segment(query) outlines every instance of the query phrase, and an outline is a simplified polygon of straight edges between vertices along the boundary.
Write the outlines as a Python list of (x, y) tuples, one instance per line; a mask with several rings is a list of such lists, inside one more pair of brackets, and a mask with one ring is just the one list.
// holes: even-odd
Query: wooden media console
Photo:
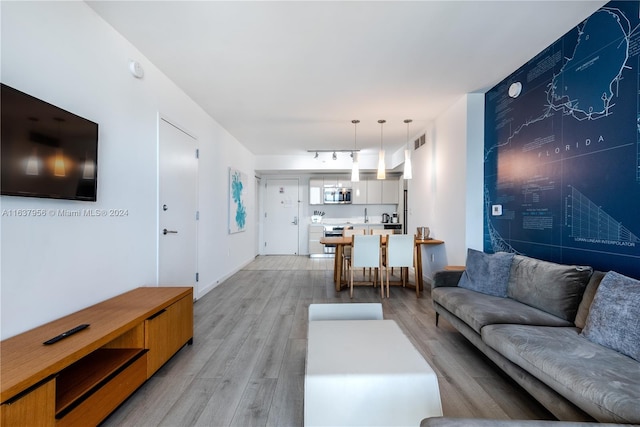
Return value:
[[(0, 342), (0, 426), (79, 426), (96, 425), (102, 421), (182, 347), (193, 340), (193, 289), (189, 287), (145, 287), (138, 288)], [(85, 323), (89, 326), (48, 345), (43, 343)]]

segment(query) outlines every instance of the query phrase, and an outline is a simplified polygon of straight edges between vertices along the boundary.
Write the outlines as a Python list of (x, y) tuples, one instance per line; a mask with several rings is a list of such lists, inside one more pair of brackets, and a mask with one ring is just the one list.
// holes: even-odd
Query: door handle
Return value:
[(298, 225), (298, 218), (299, 217), (295, 216), (293, 221), (292, 224), (294, 225)]
[(163, 230), (163, 235), (172, 234), (176, 234), (179, 232), (177, 231), (171, 230), (167, 230), (166, 228), (164, 229)]

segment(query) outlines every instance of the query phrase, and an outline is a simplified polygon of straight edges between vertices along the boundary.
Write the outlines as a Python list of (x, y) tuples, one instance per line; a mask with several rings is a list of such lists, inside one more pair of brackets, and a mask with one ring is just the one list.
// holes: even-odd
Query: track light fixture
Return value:
[(337, 160), (337, 153), (350, 153), (351, 156), (360, 151), (359, 149), (310, 149), (312, 150), (307, 150), (308, 153), (314, 153), (314, 159), (320, 158), (319, 157), (319, 153), (332, 153), (332, 158), (333, 160)]

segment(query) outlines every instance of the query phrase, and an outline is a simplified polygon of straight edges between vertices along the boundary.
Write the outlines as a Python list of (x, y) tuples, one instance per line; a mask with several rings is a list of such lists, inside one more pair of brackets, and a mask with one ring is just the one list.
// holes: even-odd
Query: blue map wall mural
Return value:
[[(603, 271), (614, 270), (640, 279), (640, 1), (615, 1), (607, 4), (488, 92), (485, 99), (485, 193), (484, 248), (486, 252), (508, 251), (561, 263), (588, 265)], [(515, 96), (521, 84), (521, 94)]]

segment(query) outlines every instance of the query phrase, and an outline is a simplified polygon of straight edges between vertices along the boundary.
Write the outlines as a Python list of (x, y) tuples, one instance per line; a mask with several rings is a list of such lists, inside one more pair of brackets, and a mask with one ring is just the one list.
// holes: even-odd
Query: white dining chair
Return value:
[[(342, 254), (343, 259), (342, 260), (343, 271), (340, 273), (344, 275), (345, 279), (347, 278), (347, 274), (348, 266), (350, 262), (351, 258), (351, 246), (344, 245), (343, 249)], [(366, 229), (360, 228), (344, 228), (343, 231), (343, 237), (351, 237), (355, 235), (359, 235), (366, 234)], [(364, 275), (364, 269), (363, 272)]]
[[(391, 235), (395, 233), (395, 230), (391, 229), (370, 228), (370, 234), (375, 235), (387, 236)], [(386, 251), (382, 251), (382, 261), (384, 265), (384, 262)], [(391, 274), (393, 275), (393, 267), (391, 270)], [(371, 270), (369, 270), (369, 275), (371, 274)]]
[[(350, 260), (350, 297), (353, 298), (354, 269), (359, 268), (376, 268), (373, 284), (375, 288), (378, 276), (378, 272), (382, 269), (381, 254), (381, 237), (378, 235), (353, 235), (351, 262)], [(384, 298), (382, 282), (382, 274), (380, 274), (381, 284), (381, 296)]]
[(401, 234), (395, 234), (387, 236), (386, 249), (386, 255), (384, 259), (384, 264), (386, 271), (386, 277), (387, 297), (389, 297), (389, 268), (397, 267), (401, 268), (401, 273), (403, 288), (406, 284), (408, 273), (408, 268), (414, 266), (414, 250), (415, 244), (413, 235)]

